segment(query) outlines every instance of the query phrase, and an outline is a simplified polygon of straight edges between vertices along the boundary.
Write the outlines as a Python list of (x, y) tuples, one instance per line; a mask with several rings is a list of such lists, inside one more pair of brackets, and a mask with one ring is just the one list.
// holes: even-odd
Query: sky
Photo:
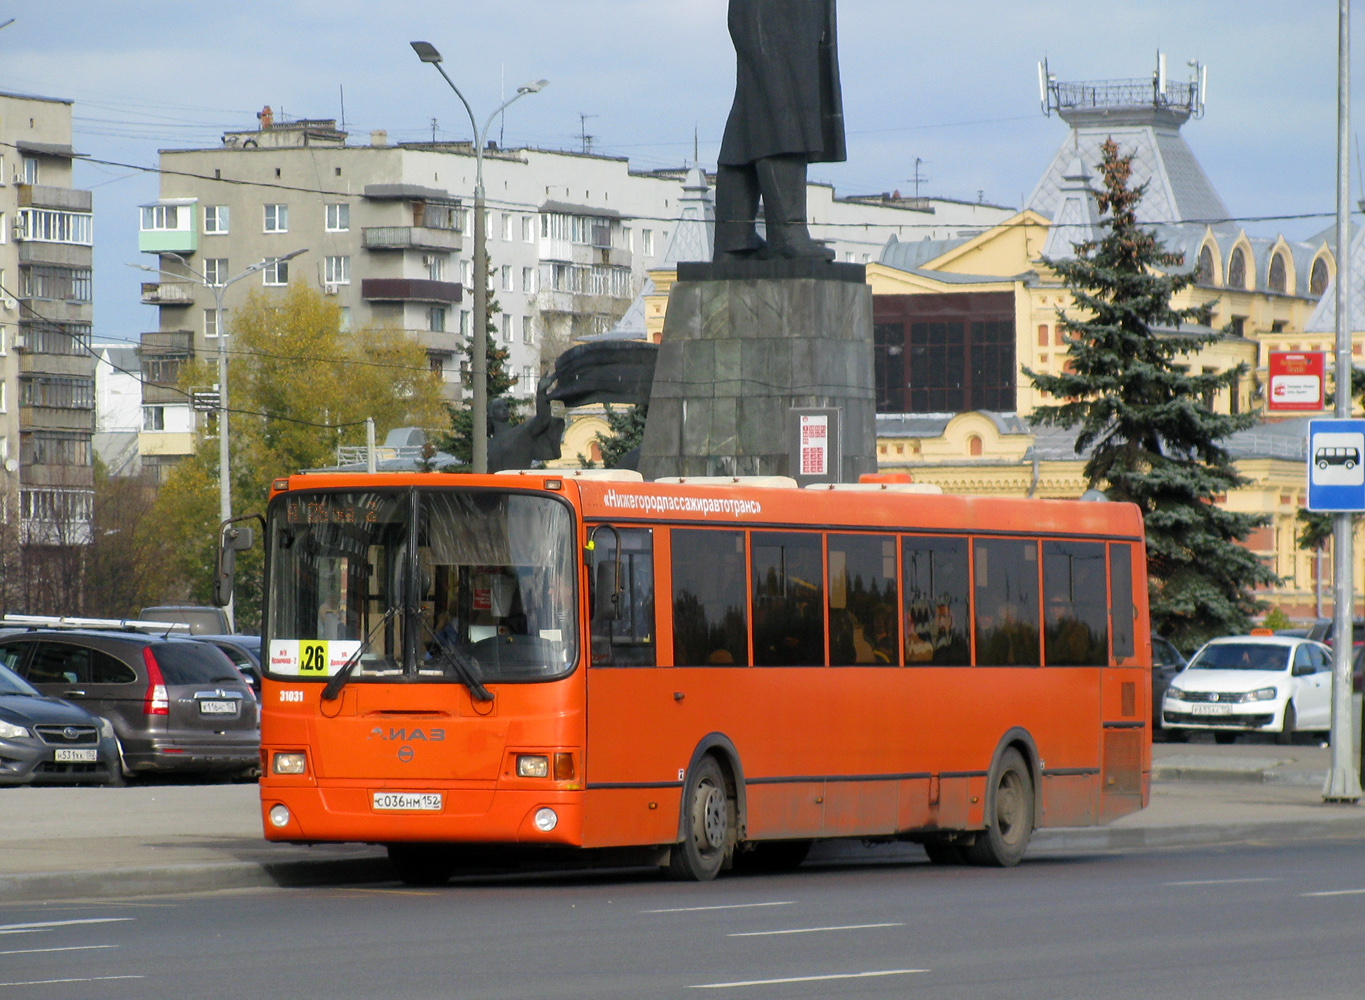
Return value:
[[(343, 118), (356, 143), (385, 128), (392, 141), (431, 139), (468, 139), (468, 117), (432, 67), (419, 63), (408, 42), (430, 40), (481, 118), (524, 81), (547, 78), (551, 86), (519, 102), (505, 119), (502, 144), (579, 150), (585, 128), (596, 152), (627, 157), (638, 170), (680, 166), (692, 158), (695, 133), (703, 166), (713, 167), (734, 87), (734, 55), (726, 30), (726, 0), (272, 0), (18, 0), (0, 0), (0, 57), (0, 90), (73, 99), (75, 148), (91, 157), (76, 167), (76, 185), (95, 192), (95, 339), (132, 341), (157, 326), (155, 310), (139, 303), (139, 285), (136, 205), (156, 198), (158, 149), (217, 147), (224, 131), (252, 128), (263, 105), (285, 118)], [(1183, 128), (1185, 137), (1235, 217), (1322, 214), (1318, 217), (1246, 225), (1250, 232), (1304, 238), (1330, 225), (1335, 196), (1337, 3), (1325, 0), (839, 0), (840, 51), (849, 161), (811, 166), (811, 178), (834, 183), (839, 195), (911, 190), (919, 158), (923, 194), (1019, 207), (1068, 133), (1065, 124), (1040, 112), (1036, 63), (1045, 57), (1062, 82), (1151, 77), (1158, 48), (1167, 53), (1170, 78), (1185, 79), (1187, 59), (1209, 66), (1207, 114)], [(1356, 72), (1355, 102), (1365, 98), (1365, 74)], [(1360, 173), (1352, 169), (1353, 197), (1361, 196)]]

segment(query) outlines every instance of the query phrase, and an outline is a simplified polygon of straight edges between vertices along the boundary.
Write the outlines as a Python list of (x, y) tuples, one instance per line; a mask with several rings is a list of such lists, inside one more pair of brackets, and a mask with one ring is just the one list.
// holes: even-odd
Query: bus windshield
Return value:
[(269, 535), (271, 548), (268, 667), (273, 674), (324, 678), (336, 673), (359, 650), (363, 651), (349, 679), (467, 680), (469, 671), (482, 683), (552, 679), (568, 672), (576, 663), (578, 643), (572, 522), (569, 507), (550, 497), (502, 492), (435, 489), (289, 494), (272, 506)]

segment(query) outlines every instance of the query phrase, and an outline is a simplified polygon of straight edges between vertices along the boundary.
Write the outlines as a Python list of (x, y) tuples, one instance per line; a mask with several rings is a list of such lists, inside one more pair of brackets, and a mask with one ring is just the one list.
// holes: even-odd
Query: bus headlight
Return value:
[(554, 829), (557, 825), (558, 817), (554, 810), (548, 807), (542, 807), (535, 813), (533, 823), (539, 831), (548, 833)]
[[(518, 755), (516, 761), (517, 776), (525, 778), (543, 778), (549, 776), (549, 761), (546, 755)], [(554, 824), (552, 820), (550, 827), (545, 829), (552, 829)]]
[(289, 824), (291, 817), (288, 808), (282, 804), (277, 804), (269, 810), (268, 816), (270, 823), (277, 828), (283, 828)]
[(273, 773), (279, 775), (303, 775), (306, 770), (306, 756), (302, 753), (275, 753), (273, 757), (272, 768)]

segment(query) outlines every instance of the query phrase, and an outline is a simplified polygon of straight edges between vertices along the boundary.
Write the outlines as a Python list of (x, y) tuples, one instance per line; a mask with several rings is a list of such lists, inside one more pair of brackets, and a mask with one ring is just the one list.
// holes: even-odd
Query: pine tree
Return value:
[(606, 436), (599, 434), (596, 438), (605, 468), (616, 468), (623, 457), (639, 447), (642, 441), (648, 410), (648, 404), (632, 405), (615, 410), (609, 403), (605, 407), (605, 416), (611, 433)]
[[(486, 341), (487, 402), (507, 395), (520, 381), (509, 368), (510, 350), (497, 342), (498, 326), (496, 318), (503, 310), (495, 296), (493, 279), (494, 269), (490, 261), (485, 274), (486, 292), (486, 320), (484, 333)], [(448, 404), (451, 432), (438, 446), (459, 460), (465, 468), (452, 471), (467, 471), (472, 462), (473, 451), (472, 436), (472, 407), (467, 403)], [(466, 393), (473, 393), (472, 360), (461, 372), (461, 382)], [(465, 356), (472, 359), (474, 341), (472, 334), (461, 343)], [(513, 423), (519, 423), (518, 401), (510, 400)]]
[(1043, 261), (1057, 274), (1075, 302), (1075, 313), (1059, 312), (1059, 322), (1069, 341), (1069, 370), (1053, 375), (1024, 370), (1035, 388), (1064, 402), (1034, 409), (1033, 421), (1065, 428), (1079, 427), (1077, 454), (1090, 453), (1084, 472), (1091, 488), (1103, 488), (1111, 500), (1136, 504), (1142, 511), (1146, 530), (1151, 612), (1154, 629), (1187, 651), (1212, 636), (1245, 631), (1258, 607), (1252, 589), (1278, 580), (1240, 541), (1269, 518), (1229, 511), (1216, 501), (1248, 482), (1237, 473), (1222, 442), (1232, 433), (1256, 424), (1257, 416), (1216, 414), (1204, 402), (1223, 390), (1235, 391), (1245, 366), (1220, 373), (1193, 374), (1178, 360), (1217, 340), (1220, 334), (1170, 333), (1186, 322), (1207, 322), (1207, 307), (1172, 308), (1171, 298), (1194, 283), (1194, 273), (1161, 273), (1183, 263), (1181, 257), (1167, 252), (1153, 231), (1141, 228), (1134, 213), (1146, 186), (1129, 187), (1132, 162), (1110, 138), (1102, 147), (1100, 209), (1107, 214), (1101, 239), (1077, 245), (1074, 259)]

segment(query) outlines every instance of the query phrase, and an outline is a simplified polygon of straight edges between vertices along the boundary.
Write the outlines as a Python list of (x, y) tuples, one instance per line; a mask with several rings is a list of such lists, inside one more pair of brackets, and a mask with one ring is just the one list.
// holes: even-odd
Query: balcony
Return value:
[(442, 252), (458, 252), (462, 247), (462, 234), (459, 230), (412, 226), (408, 227), (367, 227), (362, 230), (362, 244), (365, 249), (377, 251), (396, 250), (422, 250)]
[(141, 298), (142, 304), (160, 306), (191, 306), (194, 302), (194, 283), (178, 281), (143, 283)]
[(378, 302), (424, 302), (436, 304), (452, 304), (462, 301), (462, 286), (458, 283), (433, 281), (425, 279), (388, 278), (362, 279), (361, 286), (361, 297), (367, 301)]

